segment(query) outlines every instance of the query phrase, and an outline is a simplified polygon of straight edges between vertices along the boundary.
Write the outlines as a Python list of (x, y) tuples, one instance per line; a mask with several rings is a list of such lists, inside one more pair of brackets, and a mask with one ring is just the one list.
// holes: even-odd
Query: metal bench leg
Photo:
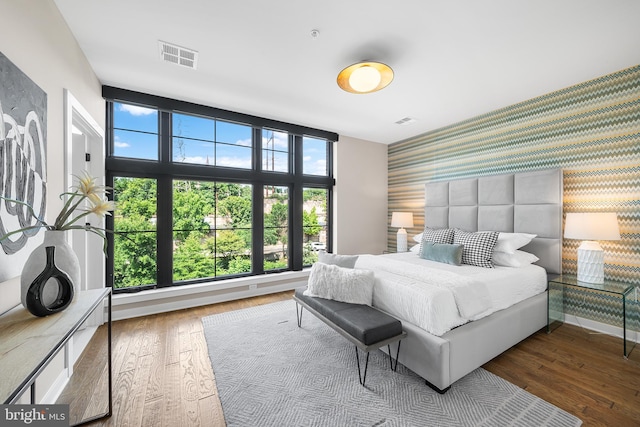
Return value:
[(364, 374), (362, 377), (361, 372), (359, 359), (359, 355), (357, 346), (355, 346), (357, 364), (358, 366), (359, 381), (362, 386), (366, 385), (365, 384), (369, 358), (369, 352), (367, 352), (366, 362), (365, 365)]
[[(296, 304), (296, 309), (297, 323), (298, 327), (301, 327), (302, 317), (302, 313), (304, 309), (304, 306), (299, 305), (297, 301)], [(299, 311), (298, 309), (299, 306)]]
[(396, 356), (395, 365), (393, 369), (395, 373), (397, 371), (397, 367), (399, 355), (401, 340), (399, 340), (398, 343), (397, 353)]
[(390, 344), (388, 344), (388, 352), (390, 363), (390, 367), (395, 373), (397, 370), (398, 359), (399, 355), (400, 347), (401, 340), (399, 341), (398, 342), (398, 346), (395, 361), (395, 367), (392, 358), (390, 346)]

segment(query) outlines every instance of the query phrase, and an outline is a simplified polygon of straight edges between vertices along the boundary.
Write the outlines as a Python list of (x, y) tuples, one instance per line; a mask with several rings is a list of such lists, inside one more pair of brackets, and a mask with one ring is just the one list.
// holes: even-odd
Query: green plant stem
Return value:
[(64, 229), (64, 223), (77, 208), (80, 204), (87, 196), (81, 196), (77, 202), (70, 208), (69, 207), (74, 198), (79, 195), (76, 191), (75, 193), (63, 193), (66, 194), (71, 194), (71, 197), (67, 201), (63, 209), (60, 214), (56, 220), (54, 225), (55, 229)]

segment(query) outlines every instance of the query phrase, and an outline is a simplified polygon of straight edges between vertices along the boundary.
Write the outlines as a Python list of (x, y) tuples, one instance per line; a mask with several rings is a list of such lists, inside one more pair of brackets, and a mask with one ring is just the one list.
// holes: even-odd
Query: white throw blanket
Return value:
[(491, 310), (491, 302), (486, 284), (472, 278), (447, 271), (415, 265), (383, 257), (368, 255), (360, 255), (355, 268), (374, 270), (376, 279), (374, 290), (374, 305), (400, 318), (416, 325), (435, 335), (441, 335), (454, 327), (482, 317)]

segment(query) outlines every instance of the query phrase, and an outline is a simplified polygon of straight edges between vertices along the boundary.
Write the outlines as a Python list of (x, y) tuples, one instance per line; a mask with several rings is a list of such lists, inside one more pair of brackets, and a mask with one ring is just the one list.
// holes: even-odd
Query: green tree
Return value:
[(303, 192), (303, 201), (306, 202), (313, 200), (315, 201), (319, 201), (326, 200), (327, 194), (327, 190), (323, 189), (318, 189), (306, 188)]
[(195, 234), (191, 234), (182, 242), (177, 246), (173, 256), (173, 280), (182, 280), (211, 277), (215, 274), (215, 259), (209, 255), (207, 250), (202, 246), (200, 237)]
[(308, 266), (308, 265), (312, 265), (314, 263), (318, 260), (318, 253), (317, 251), (313, 251), (310, 244), (305, 244), (303, 247), (303, 265)]
[(152, 179), (134, 178), (118, 178), (114, 180), (114, 198), (117, 208), (117, 215), (126, 217), (138, 215), (144, 218), (149, 219), (157, 213), (157, 191), (156, 180)]
[(282, 255), (284, 259), (286, 256), (286, 246), (288, 238), (288, 206), (281, 203), (276, 203), (271, 206), (271, 212), (265, 216), (265, 227), (269, 226), (269, 231), (265, 228), (265, 240), (273, 240), (275, 235), (275, 242), (268, 244), (275, 244), (279, 241), (282, 245)]
[(220, 268), (228, 269), (230, 260), (235, 256), (243, 254), (245, 249), (245, 243), (244, 239), (232, 230), (223, 230), (218, 232), (215, 242), (215, 252), (220, 264)]
[(203, 237), (209, 232), (209, 225), (204, 221), (205, 217), (211, 213), (212, 207), (200, 191), (189, 188), (191, 187), (181, 188), (181, 184), (188, 182), (176, 182), (173, 194), (173, 224), (174, 234), (176, 239), (182, 241), (186, 240), (192, 233), (196, 236)]
[(157, 256), (156, 245), (156, 233), (141, 231), (142, 230), (155, 230), (155, 226), (141, 215), (135, 215), (127, 218), (120, 217), (115, 220), (114, 251), (114, 278), (113, 287), (119, 288), (153, 284), (157, 282), (156, 273), (156, 260)]
[(218, 212), (223, 215), (230, 217), (231, 221), (231, 226), (235, 228), (238, 227), (246, 227), (251, 225), (252, 213), (252, 206), (251, 199), (239, 196), (229, 196), (224, 199), (219, 201), (218, 208)]
[(313, 237), (318, 235), (322, 229), (318, 222), (318, 218), (315, 207), (313, 207), (310, 212), (303, 211), (303, 228), (305, 237), (305, 241), (309, 241)]
[(228, 274), (239, 274), (243, 273), (250, 272), (252, 268), (252, 263), (250, 257), (242, 256), (237, 256), (230, 260), (229, 263), (228, 268), (226, 272)]

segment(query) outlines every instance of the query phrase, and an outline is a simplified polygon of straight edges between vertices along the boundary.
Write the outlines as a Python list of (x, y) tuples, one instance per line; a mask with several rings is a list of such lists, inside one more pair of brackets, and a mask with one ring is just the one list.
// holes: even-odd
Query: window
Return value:
[(327, 167), (328, 165), (328, 149), (326, 140), (308, 137), (303, 137), (303, 172), (307, 175), (315, 175), (328, 176), (328, 171)]
[(317, 261), (319, 250), (327, 250), (328, 244), (327, 207), (328, 207), (328, 191), (325, 189), (304, 188), (303, 193), (303, 224), (304, 242), (303, 246), (304, 264), (306, 266), (310, 265)]
[(156, 197), (157, 191), (157, 185), (156, 180), (141, 178), (113, 177), (113, 197), (118, 209), (114, 214), (113, 223), (114, 236), (113, 263), (113, 288), (128, 288), (156, 284), (157, 258), (157, 250), (156, 245), (157, 235), (156, 231), (157, 209)]
[(262, 129), (262, 156), (263, 162), (262, 169), (266, 171), (283, 172), (289, 172), (289, 138), (287, 133), (266, 129)]
[(261, 118), (103, 86), (107, 107), (107, 184), (114, 187), (115, 212), (106, 225), (115, 232), (109, 235), (108, 283), (118, 292), (226, 279), (236, 277), (302, 269), (314, 262), (320, 249), (331, 250), (331, 196), (334, 183), (330, 159), (336, 134)]
[(193, 279), (210, 278), (251, 272), (252, 212), (252, 189), (250, 185), (244, 185), (198, 181), (173, 180), (173, 282)]
[(173, 141), (173, 161), (176, 162), (230, 167), (247, 169), (251, 168), (252, 152), (252, 130), (249, 126), (182, 114), (173, 113), (172, 117)]
[(289, 192), (287, 187), (264, 186), (264, 235), (263, 239), (264, 245), (264, 271), (283, 269), (288, 267), (289, 205)]
[(132, 105), (119, 103), (115, 103), (113, 110), (113, 156), (154, 160), (158, 160), (158, 111), (153, 109)]

